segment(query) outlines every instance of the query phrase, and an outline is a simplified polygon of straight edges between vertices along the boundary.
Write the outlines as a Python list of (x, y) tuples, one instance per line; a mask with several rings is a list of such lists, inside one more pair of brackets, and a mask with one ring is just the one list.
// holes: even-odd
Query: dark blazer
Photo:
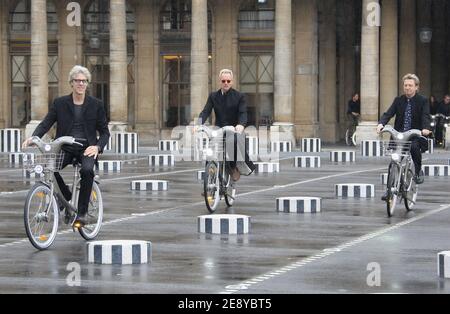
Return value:
[[(428, 101), (428, 99), (418, 94), (416, 94), (413, 98), (414, 103), (412, 113), (412, 129), (417, 129), (421, 130), (426, 129), (431, 130), (430, 123), (430, 107)], [(393, 116), (396, 116), (395, 120), (394, 129), (402, 133), (404, 124), (404, 117), (407, 104), (407, 97), (404, 95), (396, 98), (390, 108), (384, 113), (379, 122), (379, 124), (386, 125)]]
[(441, 101), (438, 106), (437, 113), (440, 113), (446, 116), (450, 116), (450, 104), (446, 105), (444, 101)]
[[(89, 146), (98, 145), (101, 153), (108, 142), (110, 135), (103, 102), (100, 100), (91, 96), (86, 95), (83, 108), (84, 126)], [(73, 103), (72, 94), (58, 98), (56, 98), (51, 106), (47, 115), (41, 123), (37, 127), (33, 134), (33, 136), (41, 137), (47, 133), (56, 121), (57, 125), (56, 138), (64, 136), (69, 136), (72, 129), (74, 114), (72, 105)], [(97, 130), (99, 134), (99, 138), (97, 141)]]
[(203, 125), (210, 115), (213, 109), (216, 116), (216, 124), (218, 127), (242, 125), (246, 127), (247, 121), (247, 103), (244, 95), (236, 90), (231, 89), (227, 92), (223, 96), (221, 90), (211, 93), (203, 110), (200, 115)]

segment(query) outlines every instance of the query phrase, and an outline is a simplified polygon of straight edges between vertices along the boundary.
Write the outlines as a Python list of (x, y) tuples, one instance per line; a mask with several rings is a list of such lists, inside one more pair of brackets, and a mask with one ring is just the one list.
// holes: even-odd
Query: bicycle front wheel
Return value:
[(59, 219), (59, 215), (58, 206), (55, 198), (51, 193), (50, 187), (42, 183), (38, 183), (32, 187), (27, 196), (24, 209), (24, 223), (27, 236), (33, 246), (39, 250), (44, 250), (50, 247), (55, 239), (57, 234)]
[(400, 178), (400, 170), (398, 165), (392, 162), (389, 166), (387, 185), (387, 191), (386, 204), (388, 218), (392, 216), (395, 210), (396, 206), (398, 202), (398, 182)]
[(225, 201), (228, 207), (232, 207), (233, 206), (236, 195), (236, 189), (233, 181), (230, 174), (227, 174), (226, 186), (225, 197)]
[(353, 145), (352, 138), (352, 136), (353, 132), (349, 129), (347, 129), (345, 135), (346, 145), (349, 146)]
[(417, 199), (418, 191), (418, 187), (413, 178), (414, 175), (412, 170), (408, 169), (405, 180), (405, 192), (404, 203), (407, 210), (407, 211), (411, 211), (415, 204)]
[(219, 172), (219, 168), (217, 163), (213, 161), (206, 163), (204, 178), (204, 193), (205, 203), (207, 208), (209, 212), (213, 213), (217, 209), (220, 199), (220, 187)]
[(78, 229), (81, 236), (87, 241), (95, 239), (100, 231), (103, 219), (103, 203), (101, 191), (97, 183), (94, 181), (93, 185), (90, 198), (87, 215), (86, 214), (87, 221), (86, 225)]

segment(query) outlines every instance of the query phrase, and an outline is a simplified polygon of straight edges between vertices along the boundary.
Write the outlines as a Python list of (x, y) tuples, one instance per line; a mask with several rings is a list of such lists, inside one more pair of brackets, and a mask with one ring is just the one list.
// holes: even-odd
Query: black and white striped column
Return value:
[(111, 265), (123, 265), (144, 264), (151, 263), (152, 259), (152, 246), (151, 242), (144, 241), (124, 240), (114, 240), (112, 241), (95, 241), (87, 243), (88, 263)]
[(259, 141), (258, 137), (253, 137), (249, 136), (247, 137), (246, 138), (246, 146), (248, 150), (248, 155), (252, 157), (255, 157), (259, 155)]
[(367, 140), (361, 142), (361, 155), (364, 157), (381, 157), (385, 154), (383, 154), (383, 150), (382, 141), (374, 140)]
[(276, 201), (277, 211), (281, 212), (290, 213), (317, 213), (321, 211), (321, 198), (315, 197), (285, 197), (281, 198), (277, 198)]
[(115, 161), (109, 160), (107, 161), (98, 161), (97, 171), (98, 170), (104, 172), (120, 172), (121, 170), (121, 161)]
[(10, 164), (19, 165), (23, 165), (24, 163), (24, 161), (30, 162), (34, 162), (34, 157), (35, 157), (34, 153), (10, 153), (9, 156), (9, 162)]
[(302, 152), (321, 152), (321, 139), (319, 138), (303, 138), (302, 141)]
[(179, 148), (178, 141), (174, 140), (160, 140), (159, 143), (159, 150), (162, 151), (178, 151)]
[(446, 165), (423, 165), (422, 168), (425, 176), (449, 176), (449, 172), (450, 166)]
[(27, 169), (22, 169), (22, 175), (24, 179), (37, 179), (45, 177), (43, 173), (39, 174), (35, 174), (37, 173), (33, 171), (33, 172)]
[(149, 158), (149, 166), (153, 167), (162, 166), (174, 166), (175, 164), (175, 156), (173, 155), (150, 155)]
[(438, 276), (441, 278), (450, 278), (450, 251), (444, 251), (437, 254), (437, 260)]
[(302, 168), (320, 168), (321, 166), (321, 158), (318, 156), (297, 156), (299, 157), (295, 157), (295, 167)]
[(198, 233), (217, 234), (248, 234), (250, 231), (250, 217), (242, 215), (233, 215), (206, 215), (198, 217)]
[(330, 158), (331, 162), (354, 162), (356, 161), (355, 152), (353, 151), (334, 151), (330, 152)]
[(9, 153), (13, 153), (20, 152), (21, 150), (21, 134), (20, 129), (1, 129), (0, 132), (0, 152)]
[(160, 180), (137, 180), (131, 182), (131, 190), (138, 191), (167, 191), (168, 189), (168, 181)]
[(139, 137), (137, 133), (116, 133), (115, 136), (115, 152), (118, 154), (137, 154), (138, 152), (138, 147)]
[(197, 180), (203, 180), (204, 178), (205, 172), (204, 170), (200, 170), (198, 171), (197, 172)]
[(370, 184), (336, 184), (335, 187), (336, 196), (341, 197), (345, 197), (366, 198), (371, 198), (375, 197), (375, 189), (374, 185)]
[(256, 162), (258, 163), (254, 163), (256, 167), (255, 172), (258, 173), (271, 173), (280, 172), (280, 166), (278, 162)]
[(427, 154), (433, 154), (434, 152), (434, 140), (432, 139), (428, 139), (428, 150), (424, 152)]
[(275, 142), (271, 142), (271, 152), (291, 152), (292, 150), (292, 143), (289, 141), (273, 141)]
[(388, 173), (384, 173), (382, 174), (381, 175), (381, 181), (382, 185), (387, 185), (388, 175)]
[[(113, 143), (115, 136), (112, 132), (108, 140), (108, 142), (104, 148), (103, 149), (104, 153), (105, 152), (113, 151), (114, 149)], [(97, 141), (98, 139), (100, 137), (97, 137)]]

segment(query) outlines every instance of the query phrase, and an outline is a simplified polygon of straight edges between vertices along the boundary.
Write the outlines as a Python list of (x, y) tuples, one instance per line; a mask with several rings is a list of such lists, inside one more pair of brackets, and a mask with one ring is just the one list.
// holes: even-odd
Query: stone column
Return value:
[(384, 1), (382, 8), (381, 30), (380, 69), (380, 74), (381, 78), (380, 85), (380, 115), (384, 113), (389, 108), (393, 101), (398, 95), (398, 25), (398, 8), (397, 1)]
[(448, 80), (447, 67), (448, 63), (446, 45), (446, 14), (445, 10), (446, 0), (433, 0), (432, 15), (432, 19), (434, 23), (433, 29), (432, 52), (432, 93), (437, 99), (442, 100), (443, 96), (447, 91), (448, 85)]
[(145, 0), (139, 0), (136, 12), (136, 21), (139, 31), (137, 34), (137, 43), (135, 52), (136, 60), (136, 89), (137, 95), (135, 112), (136, 122), (136, 129), (140, 134), (140, 144), (156, 144), (159, 137), (159, 127), (158, 123), (159, 111), (158, 99), (155, 92), (159, 84), (159, 77), (156, 65), (159, 63), (158, 55), (154, 48), (155, 38), (158, 31), (158, 23), (157, 14), (158, 10), (154, 7), (154, 2)]
[(8, 47), (7, 24), (8, 18), (7, 14), (8, 10), (6, 1), (1, 1), (0, 4), (0, 128), (4, 128), (9, 126), (10, 116), (10, 105), (8, 100), (9, 98), (8, 73), (7, 67), (8, 61)]
[(400, 24), (399, 53), (399, 94), (403, 94), (403, 86), (402, 77), (408, 73), (416, 73), (416, 4), (416, 0), (400, 0)]
[(296, 138), (313, 137), (318, 137), (318, 132), (319, 128), (318, 123), (318, 21), (317, 0), (303, 0), (295, 2), (295, 85), (295, 108), (294, 112), (295, 134)]
[(379, 1), (369, 0), (363, 0), (362, 13), (361, 56), (361, 113), (362, 121), (357, 129), (357, 141), (365, 140), (376, 139), (376, 127), (378, 120), (379, 92), (379, 65), (380, 61), (379, 50), (379, 26), (376, 25), (377, 5), (379, 5)]
[[(420, 89), (420, 93), (427, 96), (430, 96), (431, 90), (431, 43), (425, 43), (420, 40), (420, 32), (417, 37), (417, 62), (416, 66), (417, 70), (417, 74), (421, 80)], [(417, 27), (419, 33), (422, 28), (428, 28), (432, 29), (431, 10), (432, 0), (417, 0)]]
[(209, 92), (208, 85), (209, 85), (208, 72), (208, 32), (207, 7), (207, 0), (192, 0), (192, 22), (191, 45), (191, 97), (191, 120), (197, 119), (205, 103), (206, 103)]
[(123, 131), (127, 130), (128, 118), (127, 71), (127, 44), (126, 21), (126, 7), (125, 0), (110, 0), (110, 106), (111, 118), (110, 127), (112, 131)]
[(320, 136), (324, 142), (336, 143), (339, 135), (337, 129), (337, 97), (336, 80), (337, 76), (336, 53), (336, 0), (321, 0), (319, 9), (323, 17), (323, 21), (319, 25), (319, 108)]
[(46, 0), (33, 0), (31, 3), (31, 122), (26, 126), (25, 135), (26, 139), (31, 135), (39, 123), (46, 115), (48, 111), (48, 105), (49, 101), (48, 96), (48, 49), (47, 26)]

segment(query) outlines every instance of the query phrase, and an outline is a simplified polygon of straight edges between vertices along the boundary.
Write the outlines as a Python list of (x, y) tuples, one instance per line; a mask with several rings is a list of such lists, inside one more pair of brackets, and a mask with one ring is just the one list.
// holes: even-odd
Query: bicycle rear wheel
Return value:
[(225, 195), (225, 201), (228, 207), (232, 207), (233, 206), (236, 195), (236, 189), (233, 181), (230, 174), (227, 174), (226, 186)]
[(90, 198), (87, 215), (86, 214), (87, 221), (86, 225), (78, 229), (81, 236), (87, 241), (92, 240), (97, 237), (101, 227), (103, 218), (103, 203), (101, 191), (97, 183), (95, 181), (93, 185)]
[(405, 192), (404, 203), (407, 210), (407, 211), (411, 211), (414, 206), (415, 205), (418, 193), (418, 187), (416, 183), (413, 179), (414, 175), (413, 171), (410, 169), (408, 169), (405, 180)]
[(217, 209), (220, 199), (220, 190), (219, 169), (218, 165), (215, 161), (211, 161), (206, 163), (204, 178), (204, 197), (206, 206), (209, 212), (213, 213)]
[(44, 250), (50, 247), (55, 239), (57, 234), (59, 219), (59, 215), (58, 206), (55, 198), (51, 193), (50, 187), (42, 183), (38, 183), (32, 187), (27, 196), (24, 208), (24, 223), (27, 236), (33, 246), (39, 250)]
[(353, 133), (351, 129), (348, 128), (346, 131), (345, 135), (346, 145), (348, 146), (352, 146), (353, 144), (352, 137)]
[(386, 205), (388, 218), (392, 216), (395, 210), (396, 206), (398, 202), (398, 184), (400, 177), (400, 170), (398, 165), (392, 162), (389, 166), (387, 185), (387, 190)]

